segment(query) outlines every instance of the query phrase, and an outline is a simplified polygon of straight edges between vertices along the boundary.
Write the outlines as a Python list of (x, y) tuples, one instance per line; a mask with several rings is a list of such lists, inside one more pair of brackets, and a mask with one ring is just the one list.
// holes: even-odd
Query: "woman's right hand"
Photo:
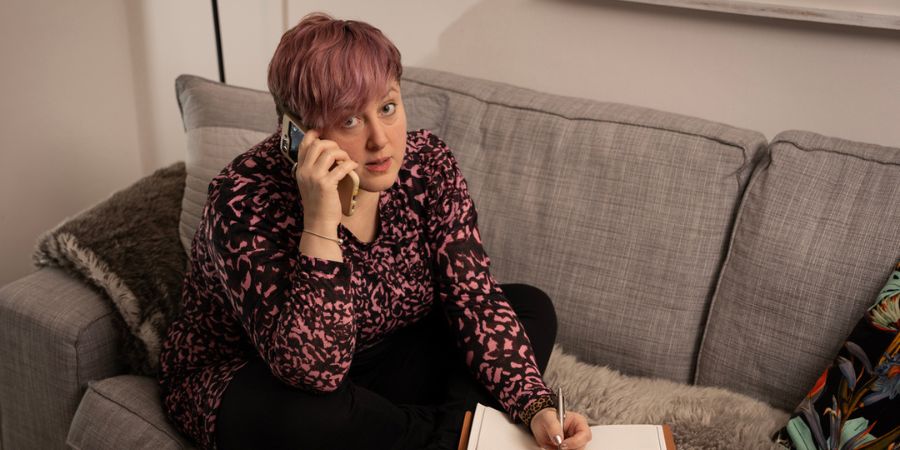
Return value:
[(565, 416), (564, 431), (559, 422), (556, 409), (552, 408), (545, 408), (537, 413), (531, 420), (530, 427), (535, 440), (542, 449), (583, 450), (592, 439), (592, 433), (585, 417), (577, 412), (569, 411)]
[[(300, 144), (297, 167), (294, 175), (299, 188), (304, 216), (304, 228), (331, 236), (342, 219), (342, 210), (337, 188), (339, 181), (359, 165), (350, 158), (347, 152), (340, 148), (336, 142), (325, 139), (319, 139), (320, 131), (313, 129), (307, 132)], [(331, 169), (336, 162), (342, 163)]]

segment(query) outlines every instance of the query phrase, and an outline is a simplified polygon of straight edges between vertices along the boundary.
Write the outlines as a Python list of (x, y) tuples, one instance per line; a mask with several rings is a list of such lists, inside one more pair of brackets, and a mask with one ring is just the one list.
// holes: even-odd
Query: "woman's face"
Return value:
[(406, 116), (401, 97), (399, 83), (393, 80), (387, 95), (368, 104), (364, 110), (334, 126), (323, 128), (320, 138), (335, 141), (359, 166), (356, 171), (360, 179), (360, 189), (372, 192), (379, 192), (388, 189), (395, 181), (405, 155), (407, 137)]

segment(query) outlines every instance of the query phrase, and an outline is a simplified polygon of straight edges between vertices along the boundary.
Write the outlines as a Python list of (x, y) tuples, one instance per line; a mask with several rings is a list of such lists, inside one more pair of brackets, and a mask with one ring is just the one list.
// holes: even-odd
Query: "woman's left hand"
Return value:
[(554, 450), (558, 449), (557, 435), (562, 439), (560, 448), (567, 450), (583, 450), (592, 437), (591, 431), (584, 416), (570, 411), (565, 413), (565, 434), (560, 426), (556, 408), (545, 408), (537, 413), (531, 420), (530, 428), (536, 441), (543, 449)]

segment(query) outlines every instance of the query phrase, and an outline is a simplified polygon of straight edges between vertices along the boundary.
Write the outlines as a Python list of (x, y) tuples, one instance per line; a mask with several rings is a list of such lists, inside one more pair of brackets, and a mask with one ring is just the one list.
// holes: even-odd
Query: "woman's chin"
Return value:
[(381, 192), (387, 190), (393, 185), (397, 178), (397, 174), (386, 174), (375, 178), (368, 178), (360, 180), (360, 189), (365, 191), (374, 192)]
[(383, 170), (379, 170), (365, 166), (358, 168), (356, 171), (360, 179), (360, 189), (371, 192), (381, 192), (387, 190), (396, 183), (399, 175), (399, 167), (393, 157), (390, 165)]

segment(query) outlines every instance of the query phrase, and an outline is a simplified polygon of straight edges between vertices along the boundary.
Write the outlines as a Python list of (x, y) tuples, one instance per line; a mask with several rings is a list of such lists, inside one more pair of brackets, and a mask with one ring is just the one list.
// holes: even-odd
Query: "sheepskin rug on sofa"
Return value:
[(750, 397), (719, 388), (687, 385), (666, 380), (627, 376), (609, 368), (580, 362), (557, 345), (552, 353), (544, 378), (553, 388), (563, 387), (569, 409), (585, 415), (591, 425), (644, 423), (653, 424), (667, 424), (671, 426), (678, 450), (769, 449), (784, 449), (770, 441), (770, 436), (787, 423), (790, 414)]

